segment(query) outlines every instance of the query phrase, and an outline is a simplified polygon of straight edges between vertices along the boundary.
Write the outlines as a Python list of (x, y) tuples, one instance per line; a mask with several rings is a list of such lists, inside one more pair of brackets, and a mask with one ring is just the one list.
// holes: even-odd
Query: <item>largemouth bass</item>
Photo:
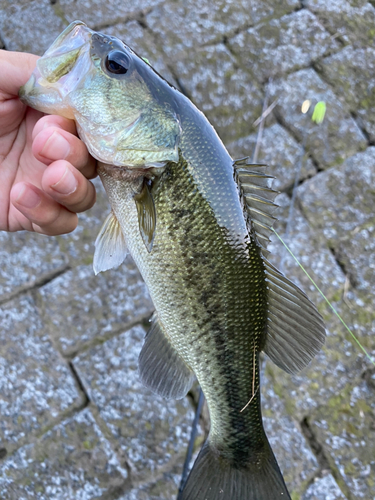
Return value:
[(267, 243), (272, 228), (275, 191), (269, 188), (269, 177), (262, 167), (248, 164), (247, 159), (233, 161), (213, 128), (205, 117), (186, 97), (160, 77), (149, 64), (117, 38), (90, 30), (83, 22), (75, 21), (63, 32), (38, 62), (33, 75), (19, 93), (24, 103), (44, 112), (75, 119), (80, 136), (99, 163), (98, 170), (109, 198), (112, 210), (97, 238), (94, 262), (95, 273), (120, 265), (129, 250), (149, 288), (156, 311), (139, 358), (140, 377), (147, 387), (166, 398), (184, 398), (196, 376), (207, 400), (211, 419), (210, 434), (193, 467), (182, 495), (183, 500), (273, 500), (291, 498), (263, 429), (260, 398), (259, 355), (262, 350), (281, 368), (292, 374), (306, 366), (322, 346), (325, 336), (324, 324), (316, 309), (303, 292), (268, 262)]

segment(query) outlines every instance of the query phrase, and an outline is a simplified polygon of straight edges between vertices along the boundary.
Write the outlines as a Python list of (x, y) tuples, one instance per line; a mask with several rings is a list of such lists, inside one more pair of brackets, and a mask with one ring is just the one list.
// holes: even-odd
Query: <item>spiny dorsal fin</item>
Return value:
[(250, 159), (249, 157), (244, 157), (242, 158), (233, 160), (233, 165), (235, 168), (241, 166), (245, 166), (252, 165), (250, 166), (254, 168), (263, 167), (267, 167), (267, 165), (265, 164), (254, 164), (256, 163), (251, 164), (249, 163)]
[(264, 351), (275, 364), (289, 373), (295, 373), (305, 367), (320, 350), (325, 340), (325, 327), (322, 317), (303, 291), (290, 281), (273, 266), (268, 261), (264, 260), (266, 272), (266, 281), (268, 288), (268, 312), (267, 335)]
[(126, 242), (119, 223), (113, 212), (111, 212), (106, 219), (95, 241), (95, 250), (93, 262), (94, 273), (97, 274), (100, 272), (108, 270), (117, 267), (122, 263), (126, 256), (127, 252)]
[(269, 237), (272, 232), (273, 223), (277, 219), (272, 215), (277, 205), (273, 202), (279, 192), (272, 189), (270, 185), (274, 177), (265, 173), (266, 165), (262, 164), (248, 164), (249, 157), (233, 161), (237, 181), (244, 198), (246, 210), (251, 220), (252, 226), (262, 250), (263, 257), (267, 257), (269, 254), (267, 248), (269, 241)]
[(190, 389), (195, 377), (193, 372), (186, 364), (175, 348), (172, 344), (169, 338), (164, 332), (163, 326), (155, 313), (152, 319), (151, 327), (146, 336), (145, 341), (140, 354), (138, 362), (140, 377), (143, 384), (157, 394), (167, 399), (180, 399), (184, 397)]

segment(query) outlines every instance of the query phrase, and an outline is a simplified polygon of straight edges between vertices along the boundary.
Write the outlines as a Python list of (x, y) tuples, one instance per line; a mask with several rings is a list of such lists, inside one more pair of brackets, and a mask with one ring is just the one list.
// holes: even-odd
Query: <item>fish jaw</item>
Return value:
[(74, 120), (74, 113), (67, 101), (68, 94), (83, 85), (89, 71), (93, 71), (92, 63), (90, 57), (90, 42), (93, 32), (82, 21), (75, 21), (64, 30), (41, 58), (37, 61), (37, 65), (29, 80), (20, 88), (19, 97), (23, 103), (40, 111), (50, 114), (57, 114)]

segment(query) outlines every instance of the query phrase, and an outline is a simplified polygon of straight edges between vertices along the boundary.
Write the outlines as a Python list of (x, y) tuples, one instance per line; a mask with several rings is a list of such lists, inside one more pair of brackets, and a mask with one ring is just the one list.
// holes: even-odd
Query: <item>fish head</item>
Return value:
[(118, 38), (93, 31), (82, 22), (76, 21), (71, 23), (37, 62), (36, 68), (27, 83), (20, 89), (19, 96), (24, 103), (40, 111), (50, 114), (56, 114), (75, 120), (79, 134), (93, 156), (101, 162), (119, 167), (138, 168), (161, 167), (168, 161), (178, 161), (178, 144), (181, 131), (178, 116), (175, 96), (178, 92), (158, 75), (149, 64)]

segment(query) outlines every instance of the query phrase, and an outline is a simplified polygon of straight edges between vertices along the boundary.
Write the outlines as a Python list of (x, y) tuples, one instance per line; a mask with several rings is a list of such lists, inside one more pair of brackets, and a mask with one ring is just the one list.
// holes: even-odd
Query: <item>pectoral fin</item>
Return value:
[(325, 326), (321, 316), (315, 307), (301, 290), (284, 276), (274, 267), (269, 262), (265, 261), (269, 300), (268, 310), (267, 336), (264, 350), (275, 364), (289, 373), (295, 373), (305, 367), (319, 351), (325, 342)]
[(165, 334), (162, 326), (155, 313), (152, 320), (151, 328), (146, 336), (144, 344), (139, 357), (139, 371), (141, 380), (143, 384), (157, 394), (167, 399), (181, 399), (187, 394), (194, 380), (194, 374), (181, 357), (169, 339)]
[(112, 211), (106, 219), (99, 233), (95, 242), (95, 250), (93, 262), (94, 273), (96, 274), (119, 266), (125, 258), (127, 253), (126, 242), (119, 223)]
[(145, 181), (141, 192), (134, 197), (136, 204), (138, 214), (139, 230), (147, 250), (150, 253), (152, 249), (155, 234), (156, 222), (156, 214), (154, 201), (148, 184)]

